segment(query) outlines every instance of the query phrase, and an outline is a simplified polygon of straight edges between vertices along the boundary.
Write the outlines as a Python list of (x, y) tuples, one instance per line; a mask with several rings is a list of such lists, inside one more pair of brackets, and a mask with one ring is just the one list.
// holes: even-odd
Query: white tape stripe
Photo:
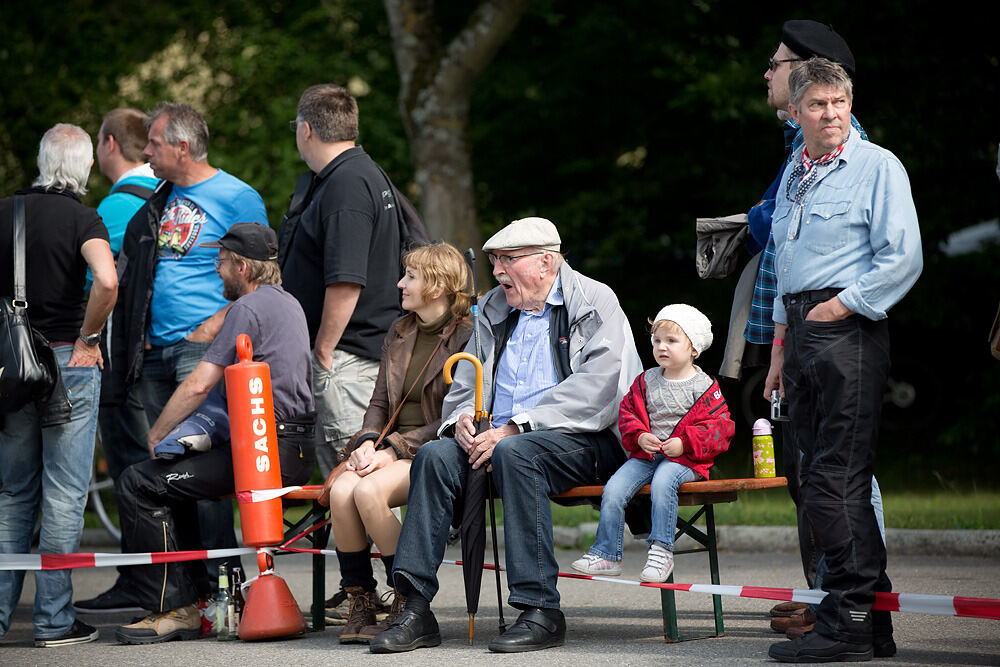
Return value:
[(811, 589), (793, 589), (792, 601), (810, 604), (819, 604), (827, 594), (826, 591)]
[(252, 502), (262, 502), (281, 497), (292, 491), (301, 489), (301, 486), (289, 486), (276, 489), (272, 489), (254, 490), (250, 491), (252, 499)]
[(954, 598), (950, 596), (929, 595), (917, 594), (900, 594), (898, 598), (900, 611), (938, 615), (949, 615), (954, 616), (956, 612), (954, 605)]
[(740, 597), (742, 593), (743, 586), (719, 585), (693, 584), (690, 589), (691, 592), (705, 593), (722, 595)]
[(0, 554), (0, 570), (41, 570), (41, 556), (37, 554)]

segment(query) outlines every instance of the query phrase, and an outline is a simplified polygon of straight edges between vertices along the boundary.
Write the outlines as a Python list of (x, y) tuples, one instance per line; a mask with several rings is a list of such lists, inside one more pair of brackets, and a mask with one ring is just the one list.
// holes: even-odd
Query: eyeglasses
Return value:
[(513, 263), (516, 260), (525, 257), (536, 255), (544, 254), (544, 250), (536, 252), (519, 255), (515, 255), (511, 256), (507, 255), (499, 255), (489, 252), (486, 253), (487, 257), (492, 265), (495, 265), (499, 261), (502, 267), (506, 267)]
[(769, 70), (773, 72), (777, 70), (778, 66), (782, 63), (795, 62), (800, 62), (804, 60), (801, 58), (776, 59), (770, 58), (768, 61)]
[(213, 263), (217, 271), (223, 262), (227, 261), (231, 261), (235, 258), (226, 256), (228, 257), (218, 257), (214, 258)]
[(300, 122), (297, 118), (293, 120), (289, 121), (289, 127), (292, 132), (297, 132), (297, 127)]

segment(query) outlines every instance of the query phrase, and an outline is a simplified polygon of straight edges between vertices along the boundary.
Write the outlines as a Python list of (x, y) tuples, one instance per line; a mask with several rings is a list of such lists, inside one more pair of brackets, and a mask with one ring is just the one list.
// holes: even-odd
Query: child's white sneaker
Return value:
[(605, 559), (599, 556), (588, 552), (571, 564), (572, 568), (580, 572), (591, 575), (616, 576), (622, 573), (620, 562), (613, 561)]
[(649, 550), (646, 563), (640, 574), (639, 581), (648, 582), (662, 583), (667, 580), (671, 573), (673, 568), (673, 553), (658, 544), (653, 544)]

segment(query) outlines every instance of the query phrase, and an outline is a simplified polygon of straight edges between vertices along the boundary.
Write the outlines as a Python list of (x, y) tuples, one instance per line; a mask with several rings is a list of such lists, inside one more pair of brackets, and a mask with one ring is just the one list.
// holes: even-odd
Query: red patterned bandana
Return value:
[[(816, 159), (810, 159), (807, 155), (807, 150), (803, 148), (801, 161), (795, 168), (786, 185), (786, 197), (794, 203), (800, 202), (807, 191), (817, 180), (820, 169), (812, 167), (828, 167), (843, 152), (846, 141), (832, 151)], [(794, 198), (791, 195), (792, 183), (799, 179)]]

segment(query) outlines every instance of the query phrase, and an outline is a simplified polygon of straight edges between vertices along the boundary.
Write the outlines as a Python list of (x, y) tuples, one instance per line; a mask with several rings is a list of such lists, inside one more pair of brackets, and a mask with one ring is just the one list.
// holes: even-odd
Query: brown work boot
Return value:
[(805, 603), (789, 601), (775, 605), (770, 611), (770, 615), (773, 617), (788, 617), (802, 614), (809, 606)]
[(806, 631), (811, 630), (816, 621), (816, 615), (807, 607), (802, 614), (786, 617), (775, 617), (771, 619), (770, 625), (772, 630), (779, 633), (786, 633), (792, 628), (801, 629)]
[(394, 597), (388, 613), (381, 621), (376, 624), (364, 627), (359, 633), (359, 636), (365, 637), (366, 641), (370, 641), (374, 636), (384, 631), (397, 620), (405, 605), (407, 597), (392, 590)]
[(375, 602), (374, 591), (365, 591), (361, 586), (348, 586), (344, 588), (347, 592), (349, 606), (347, 622), (340, 635), (340, 643), (344, 644), (351, 643), (369, 643), (371, 635), (362, 635), (361, 630), (367, 626), (375, 625)]

